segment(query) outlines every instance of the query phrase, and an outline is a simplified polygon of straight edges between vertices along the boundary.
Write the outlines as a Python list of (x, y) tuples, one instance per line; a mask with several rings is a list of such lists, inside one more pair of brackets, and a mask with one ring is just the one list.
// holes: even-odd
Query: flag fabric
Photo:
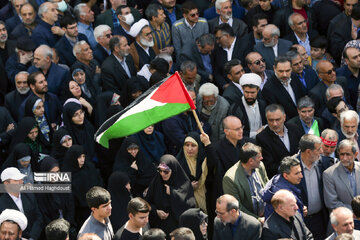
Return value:
[(177, 72), (170, 77), (161, 81), (153, 86), (135, 100), (127, 107), (104, 122), (95, 134), (95, 141), (108, 149), (109, 144), (108, 141), (115, 138), (119, 138), (139, 132), (149, 126), (166, 119), (179, 114), (190, 109), (195, 109), (195, 106), (178, 73)]

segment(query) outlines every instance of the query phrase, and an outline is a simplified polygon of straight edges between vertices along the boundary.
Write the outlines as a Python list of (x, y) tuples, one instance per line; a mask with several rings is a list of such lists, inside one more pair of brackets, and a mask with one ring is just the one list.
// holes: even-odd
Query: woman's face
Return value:
[(168, 181), (170, 178), (172, 173), (171, 170), (167, 169), (166, 169), (159, 167), (158, 171), (161, 176), (163, 180), (164, 181)]
[(154, 130), (154, 126), (152, 125), (144, 129), (145, 134), (150, 135), (152, 134)]
[(131, 93), (132, 97), (134, 100), (139, 97), (142, 93), (142, 91), (136, 91), (135, 93)]
[(33, 112), (34, 112), (35, 117), (42, 117), (44, 114), (44, 105), (42, 101), (40, 101), (36, 107)]
[(77, 110), (74, 114), (72, 118), (73, 123), (77, 125), (82, 125), (84, 122), (84, 111), (82, 109), (78, 109), (80, 110)]
[(207, 233), (207, 228), (208, 224), (206, 220), (203, 220), (200, 225), (200, 233), (201, 231), (202, 235), (206, 235)]
[(21, 167), (26, 168), (27, 168), (30, 163), (30, 160), (26, 161), (20, 161), (19, 160)]
[(72, 93), (75, 98), (80, 98), (81, 96), (81, 92), (82, 94), (80, 86), (74, 81), (70, 81), (69, 84), (69, 89), (71, 93)]
[(196, 143), (189, 142), (185, 142), (184, 146), (184, 150), (189, 157), (192, 157), (197, 156), (198, 152), (198, 145), (194, 144)]
[(79, 168), (82, 168), (85, 162), (85, 154), (81, 154), (77, 159), (78, 160)]
[(60, 172), (60, 168), (57, 166), (53, 167), (49, 172), (54, 173)]
[(69, 148), (72, 146), (72, 138), (66, 137), (62, 144), (60, 144), (64, 147)]
[(85, 77), (85, 73), (81, 71), (79, 72), (77, 72), (74, 76), (74, 80), (76, 80), (80, 85), (81, 83), (81, 85), (85, 83), (86, 78)]
[(135, 158), (139, 151), (139, 148), (129, 148), (127, 149), (128, 153), (129, 153)]
[(34, 128), (29, 132), (27, 136), (29, 136), (27, 137), (33, 141), (35, 141), (38, 135), (38, 128), (36, 127)]
[(125, 187), (130, 193), (131, 187), (130, 182), (129, 184), (128, 182), (125, 186)]

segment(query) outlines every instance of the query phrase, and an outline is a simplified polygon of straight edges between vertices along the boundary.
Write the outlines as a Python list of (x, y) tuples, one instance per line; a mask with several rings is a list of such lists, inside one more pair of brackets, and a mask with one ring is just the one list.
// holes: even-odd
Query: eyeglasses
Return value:
[(162, 172), (166, 175), (170, 173), (172, 171), (168, 170), (163, 170), (159, 169), (157, 170), (161, 175)]
[(79, 112), (81, 113), (76, 113), (72, 116), (75, 118), (83, 116), (85, 112), (83, 111)]
[(148, 33), (143, 34), (146, 36), (147, 37), (152, 34), (152, 31)]
[(199, 16), (199, 12), (193, 14), (189, 14), (190, 18), (191, 17)]
[(333, 68), (331, 69), (326, 72), (319, 72), (322, 74), (328, 74), (329, 75), (333, 73), (331, 72), (336, 72), (335, 68)]
[(112, 36), (112, 34), (110, 33), (108, 34), (106, 34), (105, 37), (110, 39)]
[(261, 58), (261, 59), (254, 61), (253, 64), (258, 65), (260, 65), (262, 63), (260, 62), (265, 63), (265, 59)]
[(221, 216), (223, 215), (227, 212), (229, 211), (222, 212), (218, 212), (220, 211), (215, 210), (215, 214)]

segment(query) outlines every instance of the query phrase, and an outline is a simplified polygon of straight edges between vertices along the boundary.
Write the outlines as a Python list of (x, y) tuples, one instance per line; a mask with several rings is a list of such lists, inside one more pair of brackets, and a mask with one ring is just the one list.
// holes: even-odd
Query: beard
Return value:
[(146, 40), (146, 39), (141, 36), (140, 37), (140, 43), (146, 47), (153, 47), (154, 45), (154, 41), (153, 40), (149, 41)]
[(22, 95), (24, 95), (28, 93), (30, 89), (29, 87), (23, 88), (17, 88), (16, 86), (17, 91)]
[(341, 129), (342, 132), (347, 139), (351, 139), (355, 137), (356, 132), (352, 134), (351, 135), (346, 133)]
[(250, 99), (246, 98), (245, 97), (245, 101), (248, 105), (253, 106), (251, 105), (255, 104), (256, 100), (256, 97), (255, 99), (253, 98), (248, 98)]

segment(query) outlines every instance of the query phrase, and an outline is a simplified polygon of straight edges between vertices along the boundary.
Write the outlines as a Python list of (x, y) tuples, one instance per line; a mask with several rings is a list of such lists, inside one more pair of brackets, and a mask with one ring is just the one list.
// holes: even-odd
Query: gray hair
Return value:
[(350, 120), (354, 118), (356, 119), (356, 125), (360, 124), (359, 123), (359, 117), (358, 113), (353, 110), (349, 110), (342, 112), (340, 115), (340, 122), (342, 126), (345, 120)]
[(357, 151), (357, 147), (356, 145), (353, 141), (346, 139), (345, 139), (341, 141), (338, 146), (338, 151), (341, 151), (339, 150), (345, 147), (351, 147), (351, 150), (354, 155)]
[(280, 105), (276, 104), (272, 104), (268, 105), (265, 109), (265, 113), (267, 114), (269, 112), (274, 112), (278, 110), (280, 110), (282, 114), (285, 114), (284, 108)]
[[(42, 3), (38, 9), (38, 14), (41, 18), (43, 17), (43, 13), (47, 12), (48, 10), (48, 6), (49, 2), (45, 2), (43, 3)], [(52, 2), (51, 4), (53, 4)]]
[(219, 204), (222, 204), (220, 203), (225, 202), (226, 204), (226, 210), (229, 211), (233, 209), (238, 210), (239, 208), (239, 202), (236, 198), (231, 195), (227, 194), (225, 194), (221, 196), (215, 201)]
[(145, 14), (146, 18), (150, 21), (152, 21), (152, 17), (157, 17), (159, 13), (158, 14), (158, 10), (161, 10), (162, 9), (161, 5), (160, 5), (157, 3), (152, 3), (150, 4), (149, 4), (145, 11)]
[(311, 107), (309, 108), (314, 108), (314, 104), (315, 105), (313, 101), (310, 97), (306, 96), (305, 96), (301, 98), (300, 98), (297, 104), (297, 109), (301, 109), (300, 110), (304, 108)]
[(302, 136), (299, 142), (299, 149), (301, 152), (305, 152), (307, 149), (312, 150), (316, 149), (315, 148), (315, 144), (321, 144), (322, 142), (321, 138), (315, 135), (311, 134), (306, 134)]
[(303, 16), (299, 13), (295, 13), (297, 12), (293, 13), (289, 16), (288, 21), (289, 26), (292, 27), (290, 26), (294, 25), (293, 21), (293, 17), (295, 17), (297, 15)]
[(276, 25), (272, 24), (268, 24), (265, 28), (271, 28), (270, 35), (271, 33), (271, 37), (276, 36), (280, 37), (278, 36), (280, 36), (280, 31), (278, 27)]
[(334, 239), (337, 240), (355, 240), (354, 236), (351, 234), (347, 233), (343, 233), (339, 235)]
[(215, 43), (215, 37), (214, 35), (209, 33), (206, 33), (202, 35), (196, 39), (196, 41), (202, 48), (206, 46), (207, 45), (214, 45)]
[(28, 78), (29, 74), (27, 71), (21, 71), (16, 74), (14, 80), (15, 78), (15, 82), (17, 77), (18, 76), (23, 75), (27, 75)]
[(296, 158), (291, 156), (287, 156), (282, 159), (279, 167), (279, 171), (282, 175), (284, 173), (289, 174), (291, 172), (291, 168), (299, 165), (300, 163), (300, 161)]
[(192, 72), (196, 67), (196, 63), (192, 61), (188, 60), (189, 61), (184, 61), (180, 66), (180, 70), (183, 74), (184, 73), (188, 70)]
[(170, 54), (166, 53), (162, 53), (158, 54), (155, 58), (161, 58), (168, 62), (170, 64), (172, 61), (173, 63), (173, 59)]
[(353, 212), (349, 209), (345, 207), (339, 207), (335, 209), (331, 212), (330, 217), (330, 223), (333, 225), (337, 226), (339, 224), (337, 218), (337, 217), (340, 213), (353, 216)]
[(217, 88), (214, 84), (210, 83), (206, 83), (202, 85), (201, 86), (199, 89), (199, 94), (201, 97), (205, 96), (209, 96), (214, 95), (216, 99), (218, 97), (219, 91), (218, 86)]
[(41, 54), (45, 57), (50, 57), (51, 60), (53, 56), (53, 52), (51, 48), (47, 45), (43, 44), (44, 45), (40, 45), (35, 51), (37, 51), (37, 50), (41, 52)]
[(79, 20), (81, 15), (85, 15), (85, 14), (82, 9), (83, 7), (87, 6), (86, 3), (81, 3), (77, 4), (74, 8), (74, 14), (77, 20)]
[(335, 84), (332, 84), (327, 88), (325, 93), (327, 98), (330, 98), (330, 91), (338, 90), (341, 89), (342, 95), (342, 96), (344, 95), (344, 91), (341, 85), (337, 84), (333, 83)]
[(329, 138), (333, 141), (336, 139), (337, 141), (339, 137), (338, 138), (338, 134), (335, 130), (331, 129), (328, 129), (328, 128), (324, 130), (323, 130), (321, 134), (322, 139), (323, 138), (326, 138), (329, 134)]
[(108, 25), (102, 24), (104, 25), (98, 25), (94, 30), (94, 37), (96, 41), (97, 42), (98, 42), (98, 38), (101, 37), (102, 37), (103, 33), (106, 31), (111, 30), (111, 29)]
[(76, 57), (77, 54), (81, 52), (81, 47), (82, 45), (88, 43), (84, 40), (82, 40), (78, 42), (74, 45), (73, 50), (73, 55)]
[(222, 9), (221, 8), (221, 4), (226, 2), (231, 0), (216, 0), (215, 4), (215, 8), (218, 10)]

